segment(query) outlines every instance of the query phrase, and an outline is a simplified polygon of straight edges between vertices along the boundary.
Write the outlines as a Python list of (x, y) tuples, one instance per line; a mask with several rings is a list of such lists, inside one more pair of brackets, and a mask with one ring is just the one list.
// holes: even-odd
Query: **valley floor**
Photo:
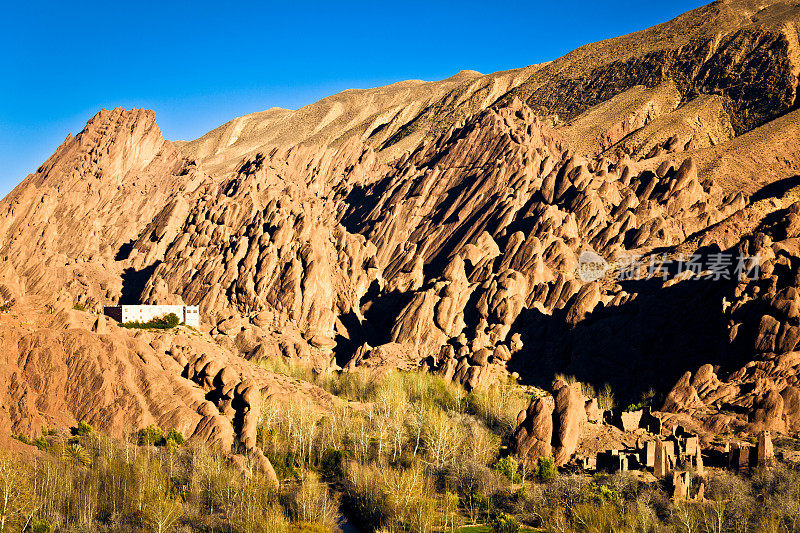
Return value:
[[(516, 425), (517, 413), (530, 402), (529, 390), (508, 382), (471, 394), (430, 374), (397, 372), (376, 375), (365, 372), (316, 374), (308, 367), (269, 362), (264, 365), (292, 379), (314, 383), (343, 399), (333, 409), (323, 410), (305, 400), (266, 400), (262, 406), (257, 442), (274, 467), (281, 484), (275, 485), (250, 456), (229, 456), (186, 442), (178, 431), (149, 427), (123, 439), (110, 439), (83, 422), (69, 432), (43, 428), (37, 438), (14, 435), (30, 451), (20, 459), (4, 458), (0, 464), (0, 531), (173, 531), (268, 532), (295, 531), (392, 532), (631, 531), (653, 532), (662, 531), (800, 531), (800, 471), (794, 462), (740, 476), (714, 467), (691, 477), (693, 495), (702, 482), (705, 492), (703, 499), (673, 501), (668, 484), (630, 472), (584, 473), (573, 468), (556, 469), (550, 459), (531, 464), (510, 454), (506, 446)], [(798, 443), (790, 439), (778, 442), (778, 449), (788, 451)]]

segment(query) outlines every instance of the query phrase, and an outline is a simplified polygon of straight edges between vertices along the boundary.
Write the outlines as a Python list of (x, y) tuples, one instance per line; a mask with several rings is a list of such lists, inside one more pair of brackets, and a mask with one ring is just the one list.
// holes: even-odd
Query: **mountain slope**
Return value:
[(299, 143), (339, 145), (348, 138), (355, 138), (377, 148), (386, 146), (389, 155), (396, 155), (413, 146), (427, 135), (423, 128), (398, 145), (394, 137), (425, 114), (433, 115), (424, 121), (426, 129), (438, 121), (450, 122), (456, 118), (456, 114), (462, 118), (489, 105), (537, 68), (531, 67), (485, 76), (473, 71), (463, 71), (445, 80), (434, 82), (406, 81), (372, 89), (352, 89), (326, 98), (295, 111), (274, 109), (237, 118), (193, 141), (178, 144), (183, 153), (215, 171), (230, 171), (239, 159), (276, 146), (291, 146)]
[[(552, 124), (563, 128), (565, 137), (581, 152), (590, 156), (597, 153), (624, 152), (640, 158), (671, 141), (670, 128), (658, 128), (644, 146), (617, 145), (625, 136), (664, 115), (685, 115), (684, 107), (713, 108), (712, 117), (689, 110), (692, 128), (682, 128), (670, 147), (685, 150), (719, 144), (753, 129), (795, 108), (800, 64), (797, 9), (793, 2), (777, 1), (728, 0), (713, 3), (646, 30), (584, 46), (549, 63), (484, 76), (468, 71), (439, 82), (403, 82), (374, 89), (346, 91), (296, 111), (272, 110), (239, 118), (196, 140), (179, 145), (188, 156), (209, 163), (217, 170), (232, 170), (230, 160), (273, 146), (285, 146), (299, 143), (336, 144), (351, 136), (360, 139), (390, 159), (412, 149), (417, 143), (446, 131), (451, 125), (489, 106), (504, 107), (516, 96)], [(713, 103), (694, 101), (704, 95), (714, 95)], [(585, 116), (591, 110), (600, 117)]]
[(13, 190), (0, 204), (0, 251), (13, 268), (24, 277), (31, 292), (70, 302), (91, 295), (98, 304), (102, 296), (120, 293), (123, 271), (115, 260), (124, 244), (133, 239), (172, 197), (186, 193), (197, 186), (202, 177), (161, 134), (152, 111), (140, 110), (126, 111), (118, 108), (99, 112), (77, 136), (67, 138), (51, 158)]

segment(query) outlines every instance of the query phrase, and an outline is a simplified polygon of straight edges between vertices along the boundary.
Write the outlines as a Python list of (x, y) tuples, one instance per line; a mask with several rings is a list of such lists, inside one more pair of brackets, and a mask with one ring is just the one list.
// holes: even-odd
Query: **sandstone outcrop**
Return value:
[(527, 410), (519, 413), (518, 424), (513, 437), (513, 447), (516, 454), (535, 462), (542, 457), (553, 456), (556, 465), (561, 466), (567, 463), (577, 449), (583, 426), (586, 421), (585, 405), (586, 401), (581, 391), (580, 383), (568, 384), (558, 379), (553, 386), (553, 396), (546, 396), (532, 400)]
[(135, 239), (149, 222), (161, 212), (175, 196), (191, 197), (205, 176), (192, 162), (182, 157), (173, 144), (163, 139), (152, 111), (115, 109), (101, 111), (90, 120), (82, 131), (74, 137), (70, 136), (44, 164), (10, 193), (0, 204), (0, 227), (2, 255), (25, 281), (27, 290), (47, 297), (50, 301), (59, 299), (70, 308), (76, 300), (93, 307), (118, 298), (123, 291), (126, 266), (114, 260), (125, 253), (126, 244)]
[(567, 384), (562, 382), (554, 385), (555, 402), (553, 452), (556, 466), (564, 465), (576, 450), (581, 434), (582, 425), (585, 421), (585, 412), (584, 408), (585, 400), (579, 383)]
[(547, 457), (552, 455), (553, 426), (553, 413), (555, 406), (552, 396), (546, 396), (531, 401), (527, 411), (521, 412), (518, 426), (514, 434), (515, 451), (519, 456), (531, 458), (534, 462), (541, 457)]

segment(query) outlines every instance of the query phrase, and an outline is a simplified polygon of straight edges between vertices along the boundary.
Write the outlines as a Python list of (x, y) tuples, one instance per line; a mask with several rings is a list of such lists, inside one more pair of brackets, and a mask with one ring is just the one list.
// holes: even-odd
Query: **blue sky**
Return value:
[(583, 44), (650, 27), (706, 2), (681, 0), (654, 3), (638, 1), (481, 2), (463, 1), (359, 2), (172, 2), (83, 2), (39, 2), (3, 2), (0, 37), (0, 196), (4, 195), (52, 154), (68, 133), (76, 134), (101, 107), (153, 108), (166, 139), (192, 139), (237, 116), (274, 107), (297, 108), (344, 89), (373, 87), (407, 79), (441, 80), (463, 69), (493, 72), (554, 59)]

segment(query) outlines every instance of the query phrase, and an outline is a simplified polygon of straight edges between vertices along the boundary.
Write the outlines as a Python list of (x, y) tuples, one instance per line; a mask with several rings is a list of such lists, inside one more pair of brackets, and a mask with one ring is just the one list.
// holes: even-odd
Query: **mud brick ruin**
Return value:
[[(673, 483), (673, 499), (703, 499), (704, 486), (702, 482), (694, 493), (690, 492), (693, 476), (703, 477), (706, 472), (702, 442), (699, 436), (678, 425), (668, 435), (664, 435), (661, 419), (646, 409), (632, 412), (600, 412), (593, 423), (612, 425), (626, 432), (632, 432), (644, 428), (647, 433), (638, 439), (634, 448), (624, 449), (609, 449), (587, 457), (576, 457), (575, 462), (585, 470), (610, 472), (629, 471), (649, 471), (658, 479), (669, 479)], [(769, 468), (775, 466), (775, 457), (770, 431), (761, 431), (755, 445), (748, 442), (740, 442), (725, 446), (724, 460), (719, 464), (741, 473), (749, 472), (751, 468)]]
[(728, 449), (728, 467), (741, 473), (746, 473), (750, 471), (752, 467), (764, 468), (768, 468), (775, 465), (775, 457), (770, 431), (764, 431), (759, 434), (757, 444), (754, 446), (747, 442), (736, 443)]

